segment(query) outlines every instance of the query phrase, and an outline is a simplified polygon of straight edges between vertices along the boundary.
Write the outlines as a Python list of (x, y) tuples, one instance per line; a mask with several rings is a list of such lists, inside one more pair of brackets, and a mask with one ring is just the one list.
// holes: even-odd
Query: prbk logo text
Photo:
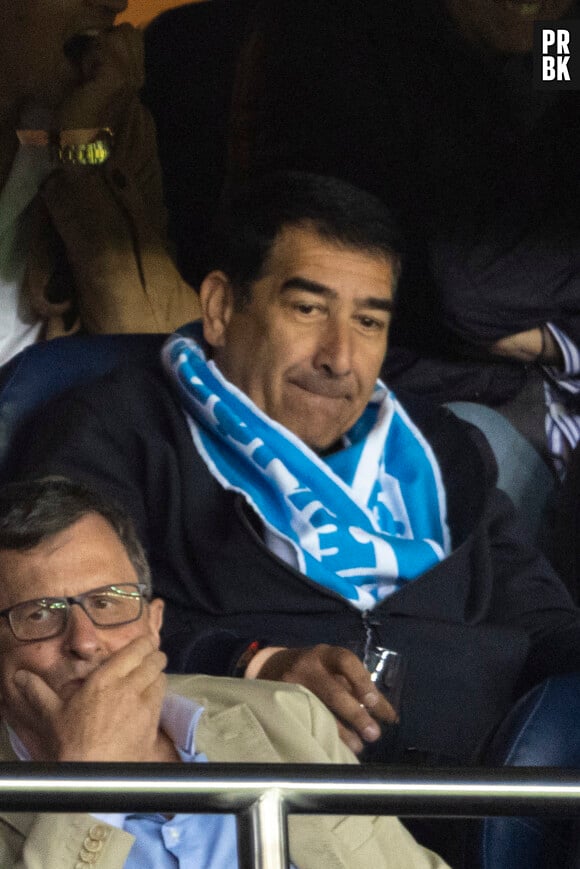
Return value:
[(552, 89), (580, 90), (580, 21), (575, 21), (536, 22), (534, 26), (534, 84), (536, 88), (547, 90)]

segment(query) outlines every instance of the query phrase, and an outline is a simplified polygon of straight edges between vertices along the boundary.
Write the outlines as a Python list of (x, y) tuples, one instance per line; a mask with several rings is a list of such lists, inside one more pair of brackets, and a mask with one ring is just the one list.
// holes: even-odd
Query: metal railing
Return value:
[(240, 869), (286, 869), (288, 862), (287, 814), (377, 814), (407, 816), (442, 816), (467, 817), (497, 815), (577, 815), (580, 809), (580, 771), (535, 768), (467, 769), (415, 769), (407, 767), (294, 764), (207, 764), (187, 765), (153, 764), (72, 764), (0, 763), (0, 809), (4, 811), (51, 812), (116, 812), (231, 813), (237, 816)]

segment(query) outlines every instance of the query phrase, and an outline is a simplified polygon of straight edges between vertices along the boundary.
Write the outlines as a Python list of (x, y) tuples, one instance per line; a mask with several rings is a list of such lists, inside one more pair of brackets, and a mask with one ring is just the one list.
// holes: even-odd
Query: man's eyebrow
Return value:
[(281, 294), (288, 290), (299, 289), (304, 290), (311, 293), (329, 298), (337, 298), (337, 292), (326, 285), (299, 276), (295, 276), (286, 280), (281, 287)]
[[(280, 288), (281, 293), (295, 289), (303, 290), (330, 299), (336, 299), (339, 295), (336, 290), (318, 282), (298, 276), (287, 279)], [(393, 300), (380, 297), (368, 296), (354, 301), (357, 308), (369, 308), (389, 312), (393, 311)]]

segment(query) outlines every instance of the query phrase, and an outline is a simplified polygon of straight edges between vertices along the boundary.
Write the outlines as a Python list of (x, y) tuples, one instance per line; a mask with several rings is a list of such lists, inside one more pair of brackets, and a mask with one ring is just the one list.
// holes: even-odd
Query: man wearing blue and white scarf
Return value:
[(337, 716), (344, 740), (356, 751), (381, 736), (380, 721), (393, 721), (392, 710), (362, 665), (372, 647), (383, 646), (406, 655), (407, 672), (400, 716), (400, 742), (406, 756), (469, 762), (487, 735), (526, 687), (554, 673), (580, 669), (580, 618), (562, 584), (517, 528), (511, 506), (495, 486), (496, 470), (487, 447), (471, 428), (448, 411), (405, 396), (395, 396), (377, 379), (385, 351), (399, 268), (400, 241), (389, 212), (380, 201), (335, 179), (289, 173), (260, 179), (226, 205), (207, 258), (207, 271), (200, 285), (202, 323), (187, 325), (164, 341), (162, 363), (128, 365), (42, 409), (41, 438), (30, 437), (14, 457), (15, 475), (59, 474), (81, 480), (117, 498), (136, 519), (151, 558), (156, 593), (166, 600), (163, 642), (172, 670), (298, 681), (315, 691)]
[[(166, 341), (162, 354), (164, 366), (177, 390), (195, 446), (211, 474), (227, 490), (240, 493), (259, 520), (267, 548), (304, 575), (342, 597), (366, 616), (380, 601), (442, 560), (450, 552), (445, 493), (437, 461), (426, 439), (377, 376), (386, 352), (388, 328), (400, 264), (398, 231), (382, 205), (369, 199), (376, 226), (364, 243), (353, 247), (345, 226), (345, 239), (327, 241), (322, 221), (301, 220), (281, 228), (249, 292), (245, 282), (230, 279), (229, 271), (213, 269), (201, 287), (202, 321), (184, 327)], [(252, 673), (278, 648), (268, 647), (260, 652), (248, 673)], [(373, 739), (378, 733), (377, 724), (370, 719), (364, 735)], [(392, 719), (381, 703), (374, 713)], [(365, 645), (365, 660), (372, 643), (370, 630)], [(359, 738), (352, 736), (351, 747), (360, 751)], [(334, 181), (316, 182), (330, 191)]]
[[(206, 359), (200, 323), (182, 329), (168, 340), (164, 350), (165, 363), (177, 382), (195, 444), (209, 469), (224, 487), (242, 493), (263, 523), (269, 545), (308, 576), (346, 598), (363, 612), (449, 554), (450, 545), (445, 513), (445, 495), (437, 462), (426, 440), (385, 386), (378, 380), (370, 400), (353, 426), (339, 440), (337, 449), (326, 452), (332, 428), (322, 430), (322, 441), (301, 439), (266, 413), (222, 374), (217, 364)], [(289, 392), (296, 388), (295, 383), (309, 381), (304, 390), (314, 404), (331, 405), (329, 416), (347, 400), (353, 377), (350, 370), (336, 376), (332, 370), (333, 353), (324, 352), (327, 363), (311, 370), (293, 369)], [(338, 328), (312, 306), (312, 312), (295, 316), (319, 321), (307, 326), (316, 338)], [(290, 305), (310, 306), (307, 300), (313, 291), (300, 286), (289, 293)], [(319, 429), (321, 413), (304, 419), (305, 427)], [(379, 346), (384, 346), (386, 325), (377, 330), (372, 320)], [(360, 333), (363, 345), (370, 343), (363, 327), (352, 329)], [(301, 229), (295, 234), (308, 236)]]

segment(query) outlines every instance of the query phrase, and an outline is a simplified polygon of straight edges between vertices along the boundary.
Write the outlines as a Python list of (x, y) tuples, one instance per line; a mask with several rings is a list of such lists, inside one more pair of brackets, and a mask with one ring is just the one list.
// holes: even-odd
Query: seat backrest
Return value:
[(2, 473), (10, 445), (17, 430), (30, 415), (53, 397), (71, 387), (91, 381), (110, 371), (118, 364), (124, 361), (150, 360), (159, 354), (165, 335), (150, 334), (128, 335), (72, 336), (39, 343), (29, 347), (13, 358), (0, 372), (0, 473)]
[(534, 446), (523, 437), (506, 418), (493, 408), (474, 402), (455, 401), (447, 405), (456, 415), (478, 427), (486, 437), (496, 459), (498, 470), (498, 487), (509, 495), (517, 511), (520, 522), (529, 532), (536, 543), (542, 544), (547, 509), (556, 486), (556, 477)]
[[(518, 701), (497, 730), (484, 753), (483, 762), (486, 766), (495, 767), (505, 766), (571, 768), (580, 769), (580, 674), (573, 673), (550, 678), (538, 685)], [(473, 825), (474, 832), (468, 844), (465, 865), (479, 869), (563, 869), (573, 865), (577, 847), (577, 828), (570, 819), (545, 818), (539, 816), (533, 818), (489, 817)]]

